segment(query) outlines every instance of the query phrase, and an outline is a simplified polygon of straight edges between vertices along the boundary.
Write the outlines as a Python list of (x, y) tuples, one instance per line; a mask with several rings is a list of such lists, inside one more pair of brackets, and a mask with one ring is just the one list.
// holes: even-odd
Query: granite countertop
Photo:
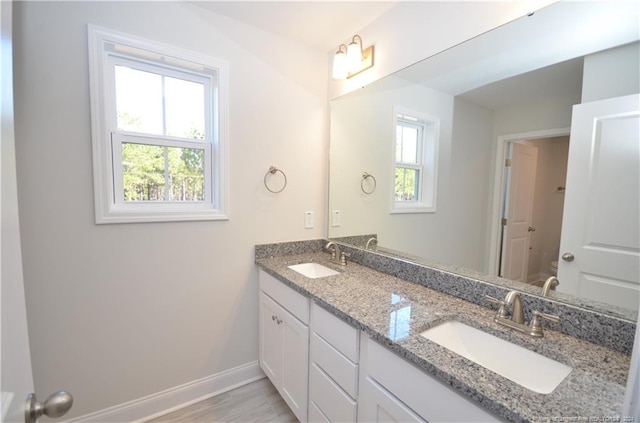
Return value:
[[(557, 332), (545, 328), (544, 338), (533, 338), (493, 322), (495, 311), (425, 287), (393, 277), (355, 263), (342, 267), (330, 262), (326, 253), (310, 253), (259, 259), (255, 260), (259, 267), (295, 290), (312, 299), (319, 305), (353, 326), (363, 330), (383, 345), (501, 417), (511, 421), (557, 421), (561, 417), (575, 421), (618, 421), (623, 401), (630, 360), (628, 355)], [(457, 320), (571, 366), (573, 370), (550, 395), (535, 393), (420, 336), (421, 332), (446, 320)], [(340, 271), (339, 275), (315, 279), (306, 278), (286, 266), (305, 262), (317, 262)]]

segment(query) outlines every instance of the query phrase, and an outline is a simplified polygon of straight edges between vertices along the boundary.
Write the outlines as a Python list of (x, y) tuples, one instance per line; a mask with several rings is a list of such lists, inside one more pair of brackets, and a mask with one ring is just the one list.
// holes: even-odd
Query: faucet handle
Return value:
[(542, 337), (543, 335), (542, 318), (547, 320), (556, 323), (560, 321), (560, 316), (552, 315), (533, 310), (532, 312), (533, 316), (529, 324), (531, 332), (530, 332), (532, 336)]
[(507, 303), (504, 301), (488, 295), (485, 295), (484, 298), (488, 301), (500, 305), (500, 307), (498, 310), (498, 316), (503, 318), (508, 317), (508, 312), (506, 307)]
[(351, 253), (341, 252), (340, 263), (343, 267), (344, 266), (347, 264), (347, 258), (351, 256)]
[(560, 321), (560, 317), (555, 315), (552, 315), (544, 313), (537, 311), (533, 310), (532, 313), (534, 315), (534, 319), (537, 316), (553, 322), (556, 323)]

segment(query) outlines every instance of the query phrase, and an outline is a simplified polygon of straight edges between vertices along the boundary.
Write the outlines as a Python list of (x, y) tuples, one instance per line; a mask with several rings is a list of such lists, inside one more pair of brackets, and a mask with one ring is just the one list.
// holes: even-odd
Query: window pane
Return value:
[(415, 169), (397, 167), (395, 173), (395, 201), (418, 201), (418, 192), (419, 170)]
[(179, 148), (175, 147), (168, 147), (169, 192), (172, 201), (204, 201), (204, 150), (200, 149)]
[(204, 139), (205, 130), (204, 89), (203, 84), (170, 77), (165, 77), (165, 99), (167, 130), (167, 135), (178, 137), (196, 139)]
[(122, 143), (122, 150), (123, 181), (124, 191), (124, 201), (161, 201), (165, 199), (165, 160), (164, 147), (129, 143)]
[(163, 134), (162, 101), (162, 77), (157, 74), (133, 69), (123, 66), (115, 66), (116, 103), (118, 128), (120, 130), (154, 134)]
[(401, 161), (407, 163), (417, 163), (417, 153), (418, 133), (418, 129), (413, 127), (407, 127), (405, 125), (402, 129), (402, 156)]

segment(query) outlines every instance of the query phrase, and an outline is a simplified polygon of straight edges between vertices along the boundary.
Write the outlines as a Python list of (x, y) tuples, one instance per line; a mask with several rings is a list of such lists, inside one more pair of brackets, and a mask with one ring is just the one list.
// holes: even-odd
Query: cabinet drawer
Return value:
[(309, 300), (305, 297), (287, 286), (272, 276), (260, 269), (259, 274), (259, 284), (260, 290), (264, 292), (297, 318), (305, 324), (309, 325)]
[(350, 360), (355, 363), (359, 363), (359, 331), (312, 302), (311, 313), (312, 329), (321, 337)]
[(312, 401), (310, 401), (309, 405), (309, 409), (308, 422), (311, 423), (331, 423), (327, 417), (320, 411), (316, 404)]
[(312, 333), (311, 340), (311, 361), (319, 367), (353, 398), (357, 398), (358, 374), (358, 365), (353, 363), (343, 355), (315, 333)]
[(500, 422), (498, 418), (438, 380), (388, 350), (367, 337), (366, 352), (366, 368), (367, 374), (423, 418), (428, 421), (451, 422), (469, 421)]
[(360, 421), (365, 422), (377, 423), (400, 422), (407, 423), (412, 422), (427, 423), (399, 400), (371, 378), (365, 378), (363, 389), (365, 397), (360, 401), (359, 417)]
[(310, 367), (309, 382), (309, 399), (330, 422), (356, 422), (357, 404), (347, 395), (316, 365), (312, 363)]

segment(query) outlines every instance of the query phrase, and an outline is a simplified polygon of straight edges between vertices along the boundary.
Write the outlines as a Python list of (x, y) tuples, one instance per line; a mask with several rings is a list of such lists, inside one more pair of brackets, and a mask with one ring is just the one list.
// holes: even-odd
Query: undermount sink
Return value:
[(550, 394), (566, 377), (571, 372), (572, 368), (563, 364), (520, 346), (504, 340), (468, 325), (457, 321), (447, 321), (421, 333), (422, 336), (480, 365), (532, 391), (543, 394)]
[(327, 267), (317, 263), (301, 263), (303, 264), (292, 265), (287, 267), (309, 278), (319, 278), (331, 276), (340, 274), (339, 272)]

